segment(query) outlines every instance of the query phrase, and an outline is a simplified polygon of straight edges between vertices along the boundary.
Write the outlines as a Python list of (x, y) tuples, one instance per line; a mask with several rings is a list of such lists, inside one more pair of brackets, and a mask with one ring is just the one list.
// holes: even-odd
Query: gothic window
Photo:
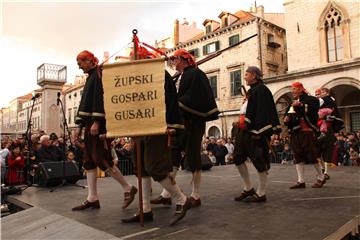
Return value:
[(341, 22), (343, 19), (340, 12), (335, 8), (331, 8), (327, 15), (326, 14), (325, 27), (326, 36), (327, 50), (327, 58), (328, 62), (333, 62), (338, 61), (343, 59), (344, 52), (343, 35), (342, 31)]

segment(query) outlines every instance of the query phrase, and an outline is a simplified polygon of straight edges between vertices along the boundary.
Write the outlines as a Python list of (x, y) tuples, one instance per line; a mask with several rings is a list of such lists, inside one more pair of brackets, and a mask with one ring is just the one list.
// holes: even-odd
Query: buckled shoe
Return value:
[(254, 188), (251, 189), (247, 191), (245, 189), (240, 195), (240, 196), (234, 198), (235, 201), (241, 201), (246, 198), (255, 194), (257, 193), (255, 192)]
[(100, 208), (100, 204), (99, 200), (93, 201), (95, 202), (90, 202), (87, 200), (85, 201), (80, 205), (72, 208), (72, 211), (75, 211), (84, 210), (88, 208), (96, 209)]
[[(122, 221), (124, 223), (129, 223), (140, 222), (140, 214), (139, 212), (137, 213), (133, 216), (128, 218), (123, 218)], [(151, 210), (150, 212), (144, 213), (143, 212), (144, 222), (146, 222), (153, 221), (153, 214)]]
[(128, 207), (133, 201), (135, 197), (135, 195), (137, 192), (137, 188), (133, 186), (132, 186), (129, 192), (124, 192), (124, 199), (122, 207), (124, 209)]
[(156, 198), (151, 200), (150, 203), (153, 204), (159, 204), (168, 205), (172, 205), (172, 201), (171, 198), (164, 198), (164, 197), (160, 195), (160, 196)]
[(187, 210), (191, 208), (191, 201), (188, 197), (184, 205), (176, 205), (176, 207), (175, 216), (171, 219), (170, 224), (170, 226), (172, 226), (174, 225), (183, 218), (185, 217)]

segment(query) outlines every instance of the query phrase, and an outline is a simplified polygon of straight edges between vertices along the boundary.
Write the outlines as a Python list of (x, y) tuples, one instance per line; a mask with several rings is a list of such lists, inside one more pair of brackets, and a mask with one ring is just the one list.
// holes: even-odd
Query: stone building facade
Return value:
[[(223, 52), (220, 56), (214, 58), (206, 62), (199, 66), (207, 75), (210, 81), (220, 111), (222, 112), (219, 120), (208, 122), (206, 128), (206, 136), (226, 137), (231, 135), (232, 122), (236, 121), (238, 117), (239, 111), (243, 98), (240, 91), (240, 87), (245, 84), (243, 79), (245, 71), (248, 66), (257, 66), (262, 69), (265, 77), (275, 76), (281, 74), (285, 74), (288, 68), (287, 64), (286, 41), (285, 29), (265, 19), (264, 7), (260, 6), (251, 10), (251, 12), (239, 11), (235, 13), (221, 12), (217, 20), (206, 19), (203, 24), (204, 26), (204, 32), (195, 38), (185, 43), (178, 45), (167, 52), (169, 56), (178, 49), (184, 48), (193, 53), (197, 60), (201, 60), (218, 51), (229, 47), (249, 37), (255, 36), (239, 45)], [(283, 15), (279, 14), (273, 14), (271, 19), (278, 19), (277, 23), (283, 23)]]
[(286, 74), (268, 78), (265, 80), (272, 91), (274, 95), (275, 100), (282, 109), (292, 101), (290, 84), (295, 81), (300, 81), (308, 89), (309, 93), (314, 94), (315, 89), (322, 87), (329, 88), (332, 96), (336, 99), (340, 114), (345, 122), (345, 131), (356, 131), (360, 130), (360, 38), (360, 1), (339, 1), (325, 0), (319, 1), (301, 0), (284, 0), (285, 12), (285, 23), (287, 43), (288, 65), (289, 70)]
[[(204, 24), (204, 34), (185, 43), (179, 45), (167, 52), (170, 54), (180, 48), (184, 48), (194, 53), (198, 61), (207, 56), (206, 48), (211, 49), (211, 53), (225, 48), (232, 37), (238, 33), (240, 40), (257, 33), (257, 37), (223, 53), (219, 56), (199, 66), (208, 76), (216, 96), (219, 109), (222, 113), (219, 120), (207, 123), (206, 135), (224, 137), (229, 136), (232, 122), (237, 121), (238, 111), (242, 102), (242, 96), (234, 93), (234, 73), (238, 77), (237, 86), (241, 86), (243, 82), (244, 72), (247, 66), (254, 65), (259, 66), (264, 74), (264, 81), (272, 92), (278, 109), (280, 121), (286, 108), (293, 99), (291, 93), (291, 83), (295, 81), (301, 81), (312, 95), (317, 88), (324, 87), (329, 88), (339, 107), (340, 116), (344, 119), (346, 127), (344, 131), (360, 131), (360, 38), (359, 1), (343, 1), (323, 0), (319, 1), (301, 0), (284, 0), (285, 14), (265, 13), (262, 6), (252, 7), (250, 12), (240, 11), (234, 14), (221, 12), (218, 20), (205, 19)], [(234, 15), (240, 18), (234, 21)], [(226, 21), (223, 16), (229, 16)], [(225, 22), (229, 26), (224, 26)]]

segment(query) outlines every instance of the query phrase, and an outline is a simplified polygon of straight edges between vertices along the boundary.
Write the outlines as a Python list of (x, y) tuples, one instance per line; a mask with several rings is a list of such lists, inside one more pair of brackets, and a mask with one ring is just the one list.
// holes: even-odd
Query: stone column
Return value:
[(63, 86), (66, 82), (66, 66), (61, 65), (49, 64), (43, 64), (37, 68), (37, 81), (38, 85), (42, 87), (42, 92), (41, 115), (41, 128), (48, 134), (53, 132), (60, 136), (63, 132), (60, 126), (62, 125), (61, 120), (62, 113), (60, 105), (57, 105), (58, 92), (62, 93), (61, 92)]

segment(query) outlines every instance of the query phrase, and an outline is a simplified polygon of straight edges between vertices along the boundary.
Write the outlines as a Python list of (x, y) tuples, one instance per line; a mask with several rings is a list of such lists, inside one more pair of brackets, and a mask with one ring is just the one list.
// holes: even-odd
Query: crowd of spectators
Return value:
[[(54, 132), (48, 135), (43, 132), (32, 134), (30, 143), (23, 137), (12, 139), (8, 137), (2, 138), (1, 143), (0, 157), (1, 167), (1, 182), (9, 185), (24, 184), (31, 180), (30, 172), (35, 170), (32, 168), (42, 162), (70, 161), (77, 165), (81, 177), (85, 174), (82, 165), (82, 155), (84, 143), (80, 141), (73, 145), (68, 139), (65, 143), (62, 137), (58, 137)], [(337, 140), (332, 162), (334, 165), (355, 166), (360, 166), (360, 158), (359, 151), (360, 145), (359, 141), (360, 137), (360, 130), (356, 133), (345, 133), (343, 132), (336, 134)], [(234, 143), (232, 138), (224, 138), (204, 137), (202, 144), (202, 154), (207, 155), (211, 162), (214, 166), (230, 164), (234, 163), (233, 159)], [(124, 175), (130, 175), (134, 174), (133, 153), (133, 144), (130, 138), (116, 138), (111, 143), (113, 160)], [(272, 163), (293, 164), (293, 155), (289, 145), (289, 137), (281, 137), (277, 135), (273, 135), (269, 143), (271, 145), (270, 158)], [(184, 157), (181, 165), (184, 170)]]
[[(73, 141), (68, 140), (65, 142), (62, 137), (58, 137), (54, 132), (49, 135), (42, 131), (41, 131), (32, 135), (30, 140), (26, 141), (25, 137), (19, 137), (16, 139), (12, 139), (9, 137), (2, 137), (1, 142), (0, 158), (1, 166), (1, 182), (10, 185), (29, 184), (33, 182), (32, 178), (35, 171), (40, 171), (39, 164), (46, 162), (57, 162), (68, 161), (73, 163), (78, 167), (80, 177), (85, 175), (82, 162), (83, 150), (85, 146), (82, 141), (76, 141), (76, 144), (72, 144)], [(113, 159), (125, 176), (126, 175), (133, 174), (132, 149), (132, 144), (128, 138), (117, 138), (112, 141), (111, 145), (113, 153)]]
[[(353, 166), (360, 166), (360, 140), (360, 130), (356, 133), (346, 133), (342, 132), (335, 134), (337, 139), (332, 162), (334, 165)], [(233, 159), (234, 143), (232, 138), (221, 138), (207, 137), (203, 139), (202, 148), (203, 154), (207, 154), (212, 163), (216, 166), (218, 165), (233, 164)], [(293, 163), (293, 154), (290, 147), (290, 141), (289, 136), (281, 137), (278, 135), (273, 135), (269, 143), (271, 147), (269, 154), (272, 163), (291, 164)]]

